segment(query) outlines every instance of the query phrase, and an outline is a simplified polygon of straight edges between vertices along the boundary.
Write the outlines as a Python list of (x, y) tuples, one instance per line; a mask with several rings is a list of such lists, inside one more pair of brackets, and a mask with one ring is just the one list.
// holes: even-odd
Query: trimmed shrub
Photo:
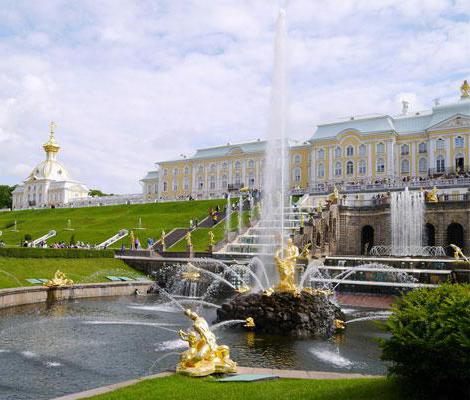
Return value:
[(390, 338), (381, 340), (382, 359), (393, 362), (389, 368), (389, 373), (401, 378), (408, 383), (410, 388), (417, 393), (429, 395), (433, 398), (453, 398), (470, 395), (470, 285), (456, 285), (446, 284), (432, 289), (424, 288), (411, 291), (405, 295), (394, 305), (392, 314), (384, 325), (384, 330), (392, 334)]
[(114, 251), (110, 250), (77, 249), (72, 249), (66, 248), (62, 249), (42, 248), (27, 248), (20, 247), (16, 248), (0, 248), (0, 257), (25, 258), (110, 258), (114, 257)]

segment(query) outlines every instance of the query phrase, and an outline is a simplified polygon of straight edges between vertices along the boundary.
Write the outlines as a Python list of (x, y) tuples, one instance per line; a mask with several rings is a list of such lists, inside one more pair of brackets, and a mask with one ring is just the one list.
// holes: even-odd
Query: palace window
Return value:
[(341, 149), (340, 147), (336, 147), (335, 150), (335, 157), (337, 158), (341, 157)]
[(189, 181), (188, 177), (185, 177), (184, 180), (184, 190), (189, 190)]
[(335, 176), (341, 176), (342, 174), (342, 169), (341, 162), (336, 162), (335, 165)]
[(202, 165), (201, 164), (198, 168), (198, 173), (201, 174), (204, 172), (204, 169)]
[(425, 158), (420, 158), (418, 163), (419, 173), (426, 173), (427, 171), (427, 159)]
[(215, 164), (211, 164), (210, 166), (210, 170), (213, 174), (216, 170), (216, 166)]
[(441, 155), (440, 154), (437, 158), (436, 163), (436, 169), (437, 173), (444, 173), (445, 171), (445, 160), (443, 156)]
[(464, 138), (460, 136), (459, 136), (455, 138), (455, 147), (460, 148), (464, 147)]
[(227, 189), (228, 185), (227, 175), (224, 174), (222, 177), (222, 189), (225, 190)]
[(187, 175), (189, 174), (189, 167), (186, 166), (184, 169), (184, 174)]
[(381, 158), (380, 157), (377, 161), (377, 171), (378, 173), (382, 173), (385, 172), (385, 164), (383, 159)]
[(173, 169), (173, 174), (174, 176), (178, 175), (178, 169), (176, 168)]
[(366, 146), (363, 144), (362, 143), (359, 147), (359, 155), (363, 157), (364, 156), (366, 155)]
[(296, 184), (300, 183), (301, 179), (301, 169), (299, 168), (295, 168), (294, 173), (294, 180)]
[(354, 173), (354, 165), (352, 161), (348, 161), (346, 164), (346, 174), (349, 175), (353, 175)]
[(167, 183), (165, 180), (163, 183), (163, 191), (166, 192), (167, 190)]
[(423, 143), (420, 143), (418, 147), (419, 153), (426, 153), (427, 151), (427, 144), (425, 142), (421, 142)]
[(175, 193), (178, 189), (178, 185), (176, 181), (174, 181), (173, 184), (173, 191), (175, 191)]
[(409, 145), (405, 144), (401, 146), (401, 155), (408, 155), (409, 153)]
[(318, 159), (320, 160), (324, 160), (325, 153), (323, 149), (319, 149), (321, 150), (318, 150)]
[(238, 173), (236, 173), (235, 178), (235, 183), (236, 185), (240, 185), (241, 183), (241, 175)]
[(405, 159), (401, 161), (401, 173), (409, 173), (410, 171), (410, 165), (409, 160)]
[(297, 153), (294, 157), (294, 162), (295, 164), (299, 164), (301, 161), (301, 156), (298, 154)]
[(225, 170), (226, 170), (228, 165), (227, 162), (223, 162), (222, 165), (222, 169)]
[(235, 164), (235, 169), (240, 169), (241, 167), (241, 163), (240, 161), (236, 161)]
[(211, 175), (210, 178), (210, 189), (212, 189), (212, 190), (216, 188), (216, 179), (214, 175)]
[(376, 147), (376, 149), (377, 153), (381, 154), (384, 153), (385, 149), (385, 147), (384, 143), (378, 143)]
[(354, 150), (353, 146), (348, 146), (346, 150), (347, 154), (347, 156), (353, 156), (354, 154)]
[(363, 175), (366, 174), (366, 162), (364, 160), (360, 160), (358, 169), (359, 173), (359, 174)]
[(250, 172), (249, 175), (249, 186), (250, 188), (254, 188), (255, 184), (255, 179), (254, 172)]
[(445, 149), (444, 148), (444, 140), (440, 138), (436, 141), (436, 149), (441, 150)]
[(318, 166), (317, 172), (317, 176), (320, 178), (323, 178), (325, 174), (325, 171), (324, 166), (321, 162)]
[(168, 170), (166, 169), (163, 170), (163, 175), (166, 176), (168, 175)]
[(200, 177), (198, 179), (198, 189), (201, 190), (203, 189), (204, 185), (203, 179), (204, 178)]
[(254, 160), (251, 160), (251, 158), (248, 162), (248, 166), (250, 169), (254, 168)]

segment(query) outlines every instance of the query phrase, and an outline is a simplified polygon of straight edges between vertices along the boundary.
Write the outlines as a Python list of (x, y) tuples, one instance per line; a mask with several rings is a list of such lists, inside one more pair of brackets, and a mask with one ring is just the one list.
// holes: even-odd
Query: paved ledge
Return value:
[[(382, 375), (366, 375), (354, 373), (341, 373), (317, 371), (289, 370), (262, 368), (238, 367), (238, 373), (243, 374), (268, 374), (275, 375), (281, 378), (300, 379), (347, 379), (370, 378), (375, 378), (382, 377)], [(111, 385), (93, 389), (77, 393), (67, 395), (53, 399), (54, 400), (77, 400), (84, 399), (102, 394), (107, 393), (129, 386), (136, 384), (142, 381), (169, 376), (175, 373), (169, 371), (161, 373), (121, 382)]]
[(49, 301), (72, 300), (70, 299), (84, 298), (118, 296), (125, 296), (134, 294), (136, 289), (146, 292), (153, 282), (149, 281), (133, 281), (129, 282), (119, 282), (80, 284), (56, 288), (49, 288), (42, 286), (36, 286), (5, 289), (0, 289), (0, 309), (4, 308)]

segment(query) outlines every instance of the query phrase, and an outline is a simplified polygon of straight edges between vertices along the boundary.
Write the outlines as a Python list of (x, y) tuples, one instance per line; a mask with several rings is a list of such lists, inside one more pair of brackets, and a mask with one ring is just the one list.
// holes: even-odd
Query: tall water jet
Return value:
[(392, 254), (403, 256), (420, 255), (422, 247), (423, 228), (424, 220), (424, 197), (422, 193), (418, 191), (410, 192), (406, 187), (403, 192), (392, 192), (391, 197), (391, 214), (392, 248)]
[(229, 193), (227, 196), (226, 212), (225, 231), (226, 235), (226, 239), (229, 240), (229, 236), (231, 227), (231, 217), (232, 211), (231, 198)]
[[(277, 21), (274, 55), (274, 66), (271, 91), (270, 110), (268, 125), (267, 140), (264, 169), (264, 177), (262, 197), (262, 208), (261, 223), (272, 228), (272, 244), (276, 244), (283, 248), (285, 247), (284, 218), (286, 200), (285, 198), (288, 187), (286, 126), (287, 118), (286, 105), (287, 101), (286, 66), (286, 34), (285, 11), (281, 9)], [(281, 242), (276, 243), (276, 237)]]

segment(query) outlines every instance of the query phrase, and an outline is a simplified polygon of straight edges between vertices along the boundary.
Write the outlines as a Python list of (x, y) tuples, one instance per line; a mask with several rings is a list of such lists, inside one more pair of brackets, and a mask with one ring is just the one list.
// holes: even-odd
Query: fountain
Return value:
[(420, 250), (422, 247), (422, 243), (424, 220), (424, 197), (422, 193), (418, 191), (411, 192), (406, 188), (401, 192), (393, 192), (391, 195), (391, 218), (392, 240), (392, 247), (391, 251), (393, 255), (406, 256), (420, 255)]

